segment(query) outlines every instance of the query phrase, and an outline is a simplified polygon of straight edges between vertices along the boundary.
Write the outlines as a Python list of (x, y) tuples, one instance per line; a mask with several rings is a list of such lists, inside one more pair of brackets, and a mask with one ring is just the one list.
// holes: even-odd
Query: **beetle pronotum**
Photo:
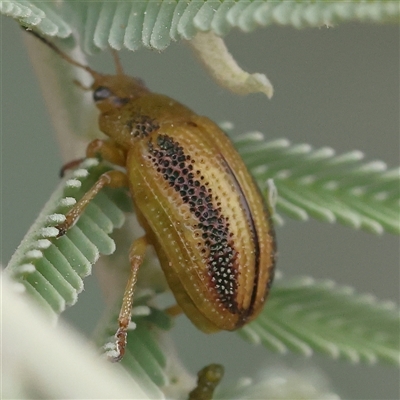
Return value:
[(87, 146), (86, 157), (98, 157), (125, 168), (126, 172), (114, 170), (104, 173), (95, 184), (66, 215), (65, 222), (57, 226), (61, 237), (75, 223), (87, 205), (103, 187), (129, 187), (138, 219), (146, 234), (133, 242), (129, 254), (131, 272), (124, 294), (116, 339), (117, 361), (123, 357), (138, 270), (142, 262), (147, 246), (153, 245), (171, 289), (179, 306), (196, 327), (205, 332), (237, 329), (255, 318), (262, 309), (273, 279), (276, 254), (276, 242), (269, 210), (241, 158), (224, 132), (208, 118), (199, 116), (183, 105), (163, 95), (151, 93), (140, 80), (125, 75), (115, 54), (117, 75), (103, 75), (72, 59), (47, 40), (36, 35), (68, 62), (89, 72), (94, 80), (91, 86), (95, 103), (100, 112), (99, 129), (108, 136), (108, 140), (95, 140)]

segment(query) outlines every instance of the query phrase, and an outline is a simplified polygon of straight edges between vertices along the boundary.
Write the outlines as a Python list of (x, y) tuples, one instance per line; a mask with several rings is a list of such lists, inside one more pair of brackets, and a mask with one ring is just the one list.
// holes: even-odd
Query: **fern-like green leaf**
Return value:
[(350, 287), (340, 287), (329, 281), (317, 282), (310, 278), (305, 278), (289, 282), (284, 280), (278, 281), (271, 292), (270, 298), (260, 316), (254, 321), (240, 330), (239, 334), (252, 343), (261, 343), (265, 346), (281, 353), (292, 351), (309, 356), (315, 351), (325, 353), (334, 358), (345, 358), (355, 363), (360, 361), (371, 363), (382, 361), (400, 365), (400, 318), (399, 311), (394, 304), (379, 302), (371, 295), (357, 295)]
[(72, 31), (70, 24), (67, 21), (63, 12), (59, 9), (58, 5), (50, 2), (39, 2), (19, 0), (4, 0), (0, 2), (0, 13), (4, 15), (9, 16), (17, 20), (22, 25), (31, 28), (36, 28), (44, 34), (61, 38), (65, 38), (71, 35)]
[(115, 193), (109, 195), (104, 191), (98, 195), (94, 201), (90, 203), (82, 216), (74, 227), (70, 229), (64, 237), (55, 240), (58, 231), (54, 226), (63, 220), (66, 212), (93, 184), (96, 180), (107, 168), (101, 165), (94, 159), (87, 159), (78, 170), (75, 170), (72, 177), (63, 181), (54, 193), (29, 231), (8, 264), (6, 271), (49, 312), (51, 316), (55, 317), (64, 310), (66, 306), (73, 305), (77, 300), (77, 296), (83, 289), (83, 278), (91, 273), (91, 267), (97, 260), (100, 254), (112, 254), (115, 249), (115, 244), (109, 235), (114, 229), (120, 227), (125, 219), (123, 211), (130, 210), (130, 202), (125, 192), (120, 191), (118, 197)]
[(91, 53), (110, 46), (116, 49), (127, 48), (133, 51), (143, 46), (160, 50), (165, 49), (172, 40), (191, 39), (199, 32), (212, 31), (220, 36), (226, 35), (233, 27), (248, 32), (260, 27), (272, 25), (288, 25), (296, 28), (330, 26), (343, 22), (355, 21), (366, 22), (398, 22), (400, 11), (397, 1), (342, 1), (310, 0), (298, 2), (287, 1), (213, 0), (115, 1), (78, 2), (74, 1), (54, 2), (39, 2), (15, 0), (5, 0), (0, 3), (0, 12), (16, 19), (23, 25), (31, 28), (35, 27), (44, 34), (64, 38), (71, 34), (71, 30), (78, 31), (82, 39), (84, 51)]
[(285, 139), (280, 139), (269, 142), (264, 141), (262, 134), (256, 132), (237, 137), (236, 144), (240, 153), (262, 188), (266, 190), (266, 183), (269, 178), (273, 178), (278, 191), (277, 210), (291, 217), (304, 220), (310, 216), (319, 220), (332, 223), (336, 221), (356, 229), (360, 228), (379, 235), (385, 231), (400, 234), (400, 170), (396, 168), (388, 170), (385, 164), (380, 161), (366, 163), (362, 161), (364, 156), (359, 150), (336, 156), (334, 150), (329, 148), (314, 149), (308, 144), (293, 145)]

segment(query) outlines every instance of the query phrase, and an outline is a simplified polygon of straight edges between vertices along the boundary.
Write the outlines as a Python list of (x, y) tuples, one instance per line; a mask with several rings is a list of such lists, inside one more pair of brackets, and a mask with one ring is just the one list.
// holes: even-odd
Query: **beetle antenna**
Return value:
[(29, 33), (30, 33), (36, 37), (60, 56), (69, 63), (85, 70), (95, 78), (100, 76), (100, 74), (92, 69), (88, 66), (80, 63), (72, 58), (61, 50), (53, 43), (42, 36), (35, 31), (31, 30), (25, 30)]
[(113, 56), (116, 67), (117, 76), (118, 75), (125, 75), (123, 69), (120, 59), (116, 50), (112, 49), (111, 49)]

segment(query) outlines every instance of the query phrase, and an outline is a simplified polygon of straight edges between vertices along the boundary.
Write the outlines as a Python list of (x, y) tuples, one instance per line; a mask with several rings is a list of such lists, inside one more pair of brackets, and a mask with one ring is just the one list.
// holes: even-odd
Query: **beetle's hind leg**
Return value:
[(132, 243), (129, 254), (129, 258), (131, 267), (130, 274), (125, 290), (122, 304), (118, 320), (119, 324), (119, 328), (115, 336), (116, 338), (116, 347), (117, 355), (110, 359), (115, 362), (122, 360), (124, 354), (127, 341), (127, 333), (130, 321), (131, 321), (132, 308), (134, 292), (137, 280), (137, 275), (140, 267), (143, 261), (148, 243), (146, 236), (144, 236), (137, 239)]
[(124, 187), (128, 187), (128, 178), (126, 174), (120, 171), (109, 171), (102, 174), (95, 184), (84, 195), (73, 207), (67, 214), (65, 221), (56, 226), (59, 232), (57, 237), (63, 236), (76, 222), (86, 207), (93, 199), (102, 188), (107, 187), (115, 188)]

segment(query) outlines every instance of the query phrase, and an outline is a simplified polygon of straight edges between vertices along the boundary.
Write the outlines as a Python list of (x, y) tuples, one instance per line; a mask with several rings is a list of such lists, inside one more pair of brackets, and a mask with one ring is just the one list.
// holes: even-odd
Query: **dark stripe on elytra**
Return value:
[(252, 293), (250, 301), (249, 306), (246, 310), (243, 310), (242, 320), (237, 321), (239, 325), (242, 325), (247, 316), (252, 314), (254, 305), (256, 300), (258, 285), (259, 281), (260, 263), (260, 247), (259, 238), (255, 223), (249, 204), (240, 184), (235, 174), (226, 160), (224, 156), (220, 153), (226, 172), (231, 176), (236, 192), (239, 196), (241, 207), (245, 213), (250, 229), (253, 242), (255, 258), (254, 271), (254, 277)]
[(148, 146), (151, 159), (158, 173), (160, 173), (165, 181), (179, 193), (183, 203), (188, 204), (191, 213), (198, 222), (196, 227), (201, 229), (203, 248), (201, 248), (202, 255), (208, 257), (207, 265), (210, 278), (221, 302), (231, 313), (235, 314), (239, 313), (236, 297), (238, 288), (237, 283), (237, 272), (235, 265), (237, 253), (233, 245), (232, 235), (229, 231), (229, 223), (223, 215), (219, 206), (218, 199), (212, 192), (200, 171), (194, 171), (194, 161), (189, 154), (185, 154), (183, 147), (167, 135), (158, 135), (154, 144), (150, 139)]

